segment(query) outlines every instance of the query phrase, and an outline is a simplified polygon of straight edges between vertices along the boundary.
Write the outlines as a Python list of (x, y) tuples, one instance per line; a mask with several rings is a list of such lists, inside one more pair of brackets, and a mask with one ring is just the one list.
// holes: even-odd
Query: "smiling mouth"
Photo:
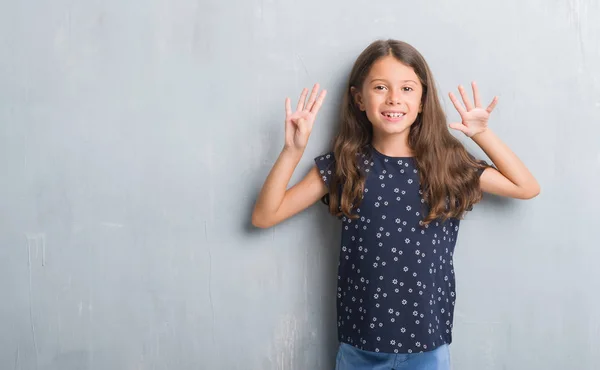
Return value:
[(404, 116), (405, 114), (406, 113), (398, 112), (382, 112), (382, 115), (389, 118), (399, 118)]

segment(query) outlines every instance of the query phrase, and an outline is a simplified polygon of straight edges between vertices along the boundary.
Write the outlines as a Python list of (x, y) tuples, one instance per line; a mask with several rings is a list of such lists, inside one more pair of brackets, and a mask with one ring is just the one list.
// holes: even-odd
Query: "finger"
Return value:
[(319, 84), (318, 83), (314, 85), (308, 100), (308, 102), (304, 108), (304, 110), (312, 111), (310, 110), (312, 110), (313, 103), (314, 104), (317, 97), (317, 93), (319, 88)]
[(468, 132), (468, 128), (463, 125), (460, 123), (452, 123), (448, 125), (450, 126), (449, 127), (453, 129), (464, 133), (465, 134), (469, 133)]
[(498, 102), (498, 98), (499, 97), (495, 96), (490, 104), (487, 108), (488, 113), (491, 113), (496, 106)]
[(304, 88), (302, 91), (301, 95), (298, 102), (297, 109), (295, 110), (299, 111), (303, 110), (306, 99), (307, 93), (308, 93), (308, 89)]
[(287, 97), (285, 101), (285, 107), (286, 119), (289, 118), (292, 114), (291, 105), (291, 101), (289, 97)]
[(312, 108), (311, 111), (314, 115), (316, 115), (320, 109), (326, 96), (327, 92), (326, 90), (322, 90), (320, 94)]
[(474, 97), (474, 101), (475, 107), (481, 108), (481, 103), (479, 94), (478, 87), (475, 81), (473, 81), (472, 84), (473, 93)]
[(467, 110), (468, 111), (472, 110), (473, 108), (473, 106), (470, 101), (463, 86), (461, 85), (460, 84), (458, 88), (464, 103)]
[(466, 113), (465, 109), (452, 92), (450, 92), (449, 95), (450, 99), (454, 106), (461, 116)]

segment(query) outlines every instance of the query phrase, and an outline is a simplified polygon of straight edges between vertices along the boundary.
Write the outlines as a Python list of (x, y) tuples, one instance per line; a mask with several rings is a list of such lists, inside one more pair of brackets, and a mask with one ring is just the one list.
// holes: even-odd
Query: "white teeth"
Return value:
[(383, 114), (387, 116), (387, 117), (394, 118), (398, 118), (405, 115), (403, 114), (405, 113), (385, 113)]

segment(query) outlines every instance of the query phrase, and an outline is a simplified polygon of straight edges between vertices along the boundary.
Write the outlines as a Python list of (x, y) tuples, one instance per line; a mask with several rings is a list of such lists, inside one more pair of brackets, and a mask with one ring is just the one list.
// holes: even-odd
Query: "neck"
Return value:
[(408, 143), (408, 137), (409, 131), (408, 129), (401, 133), (388, 135), (378, 135), (374, 133), (371, 145), (379, 152), (390, 157), (410, 157), (415, 155)]

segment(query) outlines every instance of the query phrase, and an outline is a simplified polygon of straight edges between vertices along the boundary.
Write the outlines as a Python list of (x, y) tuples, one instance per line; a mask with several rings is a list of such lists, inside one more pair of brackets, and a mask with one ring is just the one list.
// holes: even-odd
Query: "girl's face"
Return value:
[(365, 112), (373, 127), (374, 133), (387, 135), (401, 133), (411, 126), (422, 110), (421, 103), (423, 88), (418, 77), (412, 68), (402, 63), (392, 56), (387, 56), (379, 59), (372, 66), (360, 90), (353, 87), (351, 91), (360, 110)]

